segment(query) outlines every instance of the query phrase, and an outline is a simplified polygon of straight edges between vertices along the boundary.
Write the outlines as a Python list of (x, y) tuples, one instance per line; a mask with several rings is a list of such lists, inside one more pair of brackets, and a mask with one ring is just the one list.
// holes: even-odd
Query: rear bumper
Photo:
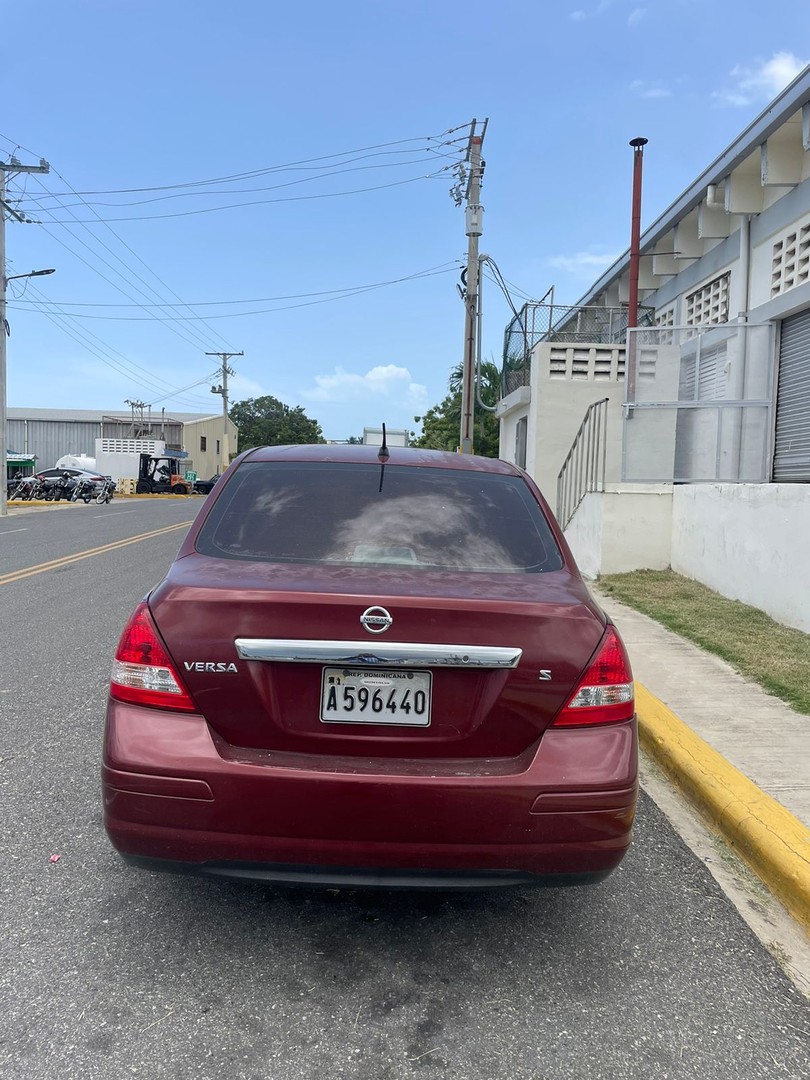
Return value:
[(637, 735), (634, 721), (588, 728), (548, 730), (534, 753), (510, 762), (457, 762), (355, 760), (243, 751), (220, 742), (200, 716), (173, 714), (110, 701), (103, 770), (105, 825), (112, 843), (126, 858), (160, 860), (156, 868), (184, 869), (215, 876), (248, 877), (275, 881), (417, 887), (439, 883), (439, 887), (512, 884), (534, 879), (603, 875), (618, 865), (629, 845), (637, 795)]
[(126, 855), (122, 856), (128, 864), (142, 869), (234, 880), (251, 880), (292, 887), (348, 888), (398, 890), (440, 890), (489, 891), (520, 886), (593, 884), (607, 876), (610, 870), (589, 873), (555, 874), (540, 875), (516, 870), (489, 871), (456, 869), (432, 870), (329, 866), (311, 866), (288, 863), (226, 862), (190, 863)]

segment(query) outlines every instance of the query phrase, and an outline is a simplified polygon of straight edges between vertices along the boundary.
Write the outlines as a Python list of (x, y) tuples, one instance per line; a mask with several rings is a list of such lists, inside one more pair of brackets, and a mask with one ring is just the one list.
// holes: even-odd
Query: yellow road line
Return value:
[(640, 684), (636, 682), (636, 705), (642, 746), (698, 806), (754, 871), (782, 901), (800, 923), (810, 930), (810, 830), (781, 805), (740, 772)]
[(22, 579), (66, 566), (90, 557), (114, 550), (151, 538), (163, 535), (181, 529), (186, 528), (193, 522), (189, 520), (107, 544), (101, 546), (30, 567), (0, 575), (0, 586), (13, 583)]

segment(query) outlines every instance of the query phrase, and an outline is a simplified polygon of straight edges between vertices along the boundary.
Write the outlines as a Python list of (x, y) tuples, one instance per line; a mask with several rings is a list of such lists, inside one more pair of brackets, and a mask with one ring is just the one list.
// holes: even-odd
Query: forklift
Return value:
[(135, 488), (136, 494), (144, 494), (171, 493), (179, 495), (187, 495), (190, 490), (190, 485), (185, 479), (184, 474), (180, 472), (180, 458), (169, 456), (155, 457), (146, 453), (140, 453), (139, 473)]

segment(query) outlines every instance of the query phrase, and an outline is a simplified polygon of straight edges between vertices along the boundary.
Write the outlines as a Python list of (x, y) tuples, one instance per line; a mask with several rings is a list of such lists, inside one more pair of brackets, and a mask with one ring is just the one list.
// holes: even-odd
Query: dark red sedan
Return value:
[(381, 457), (376, 447), (294, 446), (251, 450), (237, 459), (206, 501), (166, 578), (133, 613), (119, 644), (112, 672), (103, 761), (105, 820), (110, 840), (129, 862), (148, 867), (290, 883), (463, 887), (596, 881), (617, 866), (629, 846), (637, 794), (637, 738), (631, 669), (618, 632), (590, 597), (550, 511), (531, 479), (511, 464), (478, 457), (396, 448)]

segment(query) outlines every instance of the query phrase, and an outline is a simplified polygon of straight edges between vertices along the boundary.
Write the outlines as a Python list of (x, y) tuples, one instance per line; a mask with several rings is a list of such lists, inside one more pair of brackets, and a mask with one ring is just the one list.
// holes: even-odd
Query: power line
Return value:
[[(360, 288), (334, 296), (271, 308), (217, 315), (199, 316), (200, 321), (225, 319), (268, 314), (327, 303), (349, 298), (392, 285), (412, 280), (419, 280), (452, 272), (458, 269), (458, 262), (447, 269), (414, 275)], [(181, 320), (170, 316), (163, 317), (115, 316), (94, 315), (75, 312), (61, 312), (65, 317), (73, 319), (111, 321), (131, 321), (171, 323), (175, 321), (193, 321), (193, 317), (187, 316)]]
[[(60, 203), (62, 208), (69, 209), (79, 205), (90, 207), (101, 206), (118, 208), (143, 205), (174, 199), (194, 197), (216, 197), (235, 194), (249, 194), (258, 192), (278, 190), (325, 179), (331, 177), (354, 172), (386, 168), (400, 168), (407, 165), (418, 164), (418, 158), (405, 161), (342, 169), (334, 168), (327, 172), (300, 178), (280, 184), (246, 188), (226, 188), (215, 191), (203, 190), (176, 191), (170, 194), (140, 200), (111, 202), (89, 201), (81, 197), (83, 193), (75, 191), (71, 192), (81, 199), (80, 203), (70, 204)], [(51, 194), (47, 196), (28, 196), (28, 202), (36, 204), (38, 212), (44, 208), (41, 204), (49, 199), (57, 199), (61, 196), (67, 196), (69, 192)], [(454, 162), (460, 159), (457, 154), (442, 154), (428, 146), (424, 152), (449, 159)]]
[(179, 389), (175, 392), (152, 400), (148, 404), (152, 406), (173, 397), (197, 386), (204, 384), (208, 384), (212, 378), (219, 374), (217, 369), (201, 379), (194, 382), (185, 387)]
[[(175, 299), (179, 301), (181, 307), (184, 307), (190, 310), (189, 305), (185, 304), (176, 292), (153, 270), (148, 265), (127, 242), (122, 239), (109, 224), (102, 222), (110, 233), (118, 240), (120, 244), (136, 258), (141, 264)], [(132, 271), (139, 280), (156, 296), (160, 297), (160, 292), (152, 286), (147, 283), (143, 278), (134, 271)], [(210, 328), (215, 338), (219, 339), (220, 343), (229, 344), (225, 340), (214, 328)], [(66, 185), (67, 182), (56, 169), (54, 172)], [(116, 255), (122, 265), (126, 265), (120, 257)], [(101, 221), (100, 216), (93, 211), (97, 218)], [(193, 312), (195, 318), (197, 313)], [(112, 250), (108, 248), (106, 250)], [(85, 230), (89, 232), (90, 230)], [(95, 235), (91, 232), (93, 236)]]
[[(45, 224), (41, 223), (43, 230), (75, 257), (119, 292), (131, 300), (137, 303), (135, 296), (105, 274), (51, 231)], [(98, 259), (136, 293), (150, 301), (152, 298), (137, 285), (132, 282), (120, 271), (79, 236), (69, 230), (64, 223), (55, 223), (61, 225), (72, 237), (97, 259)], [(189, 334), (183, 332), (175, 326), (168, 326), (171, 331), (196, 350), (210, 343), (195, 327), (189, 327)], [(128, 267), (103, 241), (99, 240), (90, 230), (85, 230), (117, 259), (128, 272), (143, 281), (143, 279)], [(151, 319), (158, 323), (168, 321), (155, 314)], [(148, 284), (144, 282), (154, 295), (158, 295)], [(181, 318), (173, 321), (187, 321)]]
[[(106, 343), (93, 332), (80, 327), (72, 326), (61, 313), (47, 310), (41, 305), (40, 312), (60, 329), (103, 363), (127, 379), (151, 393), (161, 389), (155, 385), (163, 382), (163, 388), (170, 387), (169, 383), (128, 359), (123, 353)], [(38, 289), (32, 286), (32, 291), (38, 296), (45, 300), (44, 294)], [(203, 398), (193, 404), (198, 407), (203, 403)], [(153, 381), (147, 383), (144, 376)], [(116, 361), (115, 354), (121, 359)]]
[(537, 297), (529, 294), (524, 290), (509, 279), (503, 277), (503, 279), (513, 292), (522, 299), (528, 302), (536, 302)]
[(485, 261), (492, 271), (494, 276), (490, 278), (501, 290), (505, 297), (510, 308), (515, 316), (519, 319), (519, 314), (515, 305), (508, 287), (495, 260), (489, 256), (485, 256)]
[[(212, 207), (166, 214), (140, 215), (90, 219), (77, 219), (67, 222), (57, 219), (51, 219), (51, 224), (78, 224), (120, 222), (129, 222), (172, 219), (220, 212), (231, 209), (247, 208), (260, 205), (339, 198), (413, 184), (420, 181), (439, 178), (450, 166), (446, 166), (435, 172), (385, 184), (337, 192), (324, 193), (316, 195), (295, 196), (267, 199), (251, 200)], [(35, 220), (33, 224), (42, 224)]]
[[(43, 231), (80, 261), (114, 288), (131, 300), (135, 300), (132, 294), (118, 284), (72, 248), (51, 230), (42, 224)], [(124, 276), (102, 257), (92, 250), (80, 237), (70, 234), (75, 239), (126, 282)], [(200, 346), (201, 342), (185, 336), (177, 327), (171, 327), (173, 333), (196, 349)], [(152, 316), (149, 321), (160, 323), (167, 321), (158, 316)], [(135, 287), (135, 292), (141, 292), (141, 295), (147, 295)]]
[[(255, 177), (300, 166), (310, 165), (315, 162), (353, 157), (375, 150), (383, 150), (388, 147), (402, 145), (415, 142), (433, 142), (466, 128), (469, 124), (463, 124), (448, 129), (437, 136), (423, 136), (391, 141), (327, 155), (323, 155), (279, 165), (203, 180), (170, 185), (121, 189), (96, 190), (72, 192), (76, 195), (123, 194), (176, 189), (187, 187), (210, 185)], [(22, 149), (29, 153), (35, 153), (1, 133), (0, 138), (15, 149)], [(396, 153), (404, 153), (413, 152), (403, 150)], [(450, 142), (467, 141), (459, 139)]]
[[(385, 286), (430, 275), (436, 272), (458, 267), (458, 260), (453, 260), (400, 278), (356, 286), (350, 286), (321, 291), (237, 300), (199, 301), (183, 305), (191, 307), (217, 306), (272, 302), (281, 300), (300, 299), (348, 293)], [(173, 308), (178, 305), (163, 303), (114, 303), (70, 302), (59, 300), (52, 303), (58, 303), (60, 307), (104, 307), (125, 308), (129, 307), (146, 308)], [(27, 303), (21, 298), (15, 298), (17, 303)]]

